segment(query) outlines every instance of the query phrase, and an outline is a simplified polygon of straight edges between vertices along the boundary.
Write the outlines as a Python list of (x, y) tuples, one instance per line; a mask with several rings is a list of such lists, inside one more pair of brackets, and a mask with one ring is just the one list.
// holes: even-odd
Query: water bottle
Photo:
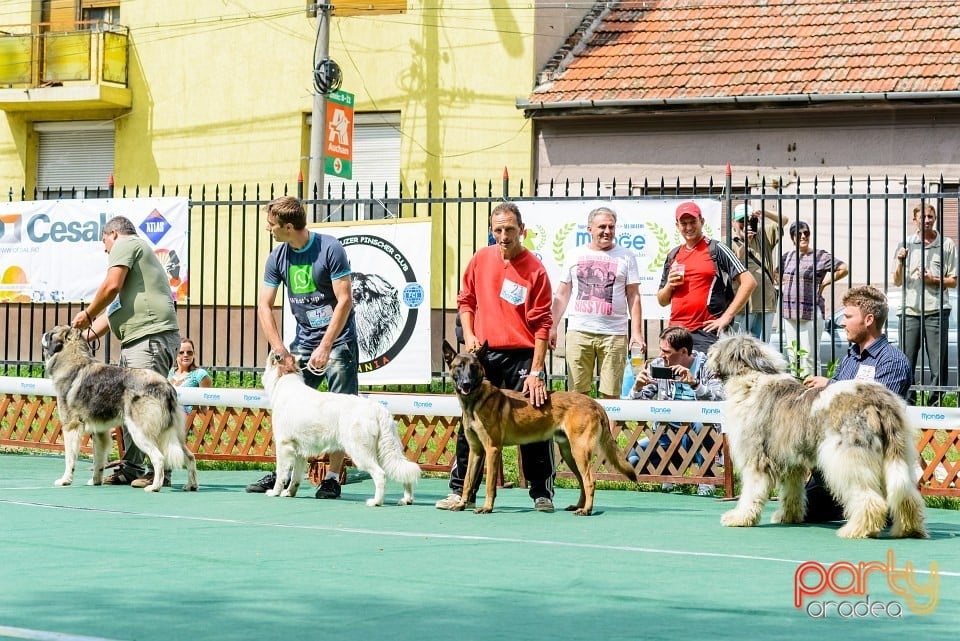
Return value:
[(635, 344), (630, 349), (630, 358), (631, 368), (635, 377), (638, 377), (640, 372), (644, 369), (644, 355), (640, 345)]

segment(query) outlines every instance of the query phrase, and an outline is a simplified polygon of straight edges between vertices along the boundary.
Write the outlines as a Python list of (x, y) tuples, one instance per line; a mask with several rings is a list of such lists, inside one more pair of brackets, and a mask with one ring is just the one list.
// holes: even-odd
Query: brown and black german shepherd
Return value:
[(471, 487), (465, 486), (460, 503), (454, 510), (463, 510), (468, 502), (475, 502), (479, 484), (478, 469), (484, 452), (487, 477), (485, 504), (475, 509), (475, 513), (490, 513), (493, 509), (496, 493), (496, 471), (500, 466), (503, 445), (522, 445), (555, 438), (564, 461), (577, 478), (581, 489), (578, 503), (565, 508), (579, 516), (592, 514), (595, 484), (590, 463), (594, 452), (600, 449), (608, 465), (612, 465), (631, 481), (638, 481), (636, 473), (616, 446), (605, 411), (596, 401), (585, 395), (571, 392), (550, 392), (544, 404), (537, 408), (532, 406), (527, 397), (516, 391), (499, 389), (485, 379), (481, 361), (488, 348), (486, 343), (475, 353), (458, 353), (444, 340), (443, 357), (449, 369), (462, 409), (462, 423), (470, 448), (468, 467), (464, 478), (475, 484)]

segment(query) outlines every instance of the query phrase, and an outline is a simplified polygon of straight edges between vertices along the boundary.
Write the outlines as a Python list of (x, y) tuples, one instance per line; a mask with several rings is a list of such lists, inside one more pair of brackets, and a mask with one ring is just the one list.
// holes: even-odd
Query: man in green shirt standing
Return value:
[[(948, 384), (948, 339), (951, 307), (948, 290), (958, 286), (958, 258), (956, 246), (952, 239), (938, 232), (938, 215), (934, 206), (927, 204), (913, 208), (913, 220), (918, 232), (899, 245), (895, 255), (896, 267), (893, 277), (893, 285), (903, 287), (903, 310), (890, 310), (903, 315), (901, 326), (903, 333), (901, 346), (912, 367), (916, 368), (921, 347), (925, 349), (930, 375), (930, 385), (940, 387)], [(936, 389), (928, 400), (928, 405), (940, 405), (943, 392)], [(923, 372), (919, 372), (916, 382), (923, 383)], [(916, 395), (912, 391), (910, 404)]]
[[(180, 342), (180, 331), (167, 274), (148, 243), (137, 235), (136, 228), (128, 218), (116, 215), (103, 226), (102, 233), (109, 264), (107, 274), (90, 303), (73, 318), (71, 325), (79, 329), (90, 329), (87, 340), (93, 340), (111, 331), (121, 343), (120, 366), (155, 370), (165, 377), (173, 365)], [(125, 425), (123, 431), (124, 455), (115, 473), (103, 479), (105, 484), (127, 484), (145, 488), (153, 479), (152, 472), (148, 474), (144, 464), (144, 455), (133, 442)], [(169, 485), (169, 473), (165, 479), (165, 485)]]

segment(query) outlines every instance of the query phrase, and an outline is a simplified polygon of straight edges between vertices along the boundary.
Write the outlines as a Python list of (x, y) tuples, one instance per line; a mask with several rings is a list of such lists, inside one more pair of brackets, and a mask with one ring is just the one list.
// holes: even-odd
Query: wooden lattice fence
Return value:
[[(622, 451), (627, 452), (640, 438), (649, 437), (650, 446), (638, 452), (641, 460), (635, 465), (642, 482), (704, 483), (723, 487), (728, 497), (733, 495), (733, 477), (727, 473), (731, 462), (725, 438), (710, 426), (697, 433), (687, 427), (671, 428), (661, 423), (655, 428), (646, 422), (622, 421), (614, 426), (614, 435)], [(195, 408), (188, 417), (190, 447), (200, 460), (211, 460), (271, 463), (275, 461), (269, 410), (257, 408), (225, 407)], [(56, 451), (64, 449), (55, 397), (0, 393), (0, 446)], [(426, 471), (448, 472), (453, 462), (459, 417), (416, 415), (395, 415), (407, 457)], [(928, 495), (960, 496), (960, 430), (923, 430), (917, 447), (922, 459), (921, 492)], [(596, 478), (606, 480), (624, 480), (620, 474), (608, 469), (601, 457), (593, 463)], [(92, 452), (88, 435), (82, 442), (83, 452)], [(560, 463), (558, 476), (573, 477)], [(669, 445), (661, 445), (661, 436)]]

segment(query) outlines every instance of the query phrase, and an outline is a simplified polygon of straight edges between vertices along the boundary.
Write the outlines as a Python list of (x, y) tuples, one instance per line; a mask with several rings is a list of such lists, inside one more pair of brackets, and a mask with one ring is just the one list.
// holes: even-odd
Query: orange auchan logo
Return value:
[[(915, 570), (912, 562), (907, 561), (902, 569), (897, 568), (893, 550), (887, 550), (886, 561), (852, 562), (842, 561), (826, 565), (813, 560), (799, 564), (794, 576), (794, 606), (805, 611), (812, 618), (836, 617), (854, 619), (903, 618), (904, 606), (915, 614), (923, 616), (931, 614), (936, 608), (939, 598), (939, 572), (937, 563), (931, 563), (929, 572)], [(872, 598), (868, 590), (872, 587), (876, 590), (884, 585), (900, 599), (886, 601)], [(841, 598), (835, 600), (831, 595)]]

